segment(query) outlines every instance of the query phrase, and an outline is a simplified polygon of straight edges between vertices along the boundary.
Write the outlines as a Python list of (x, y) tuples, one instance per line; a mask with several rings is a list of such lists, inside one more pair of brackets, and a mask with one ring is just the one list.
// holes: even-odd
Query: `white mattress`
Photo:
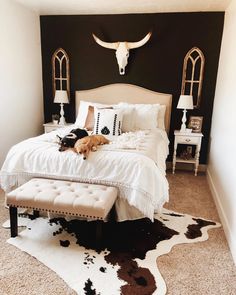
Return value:
[[(165, 174), (165, 161), (168, 154), (168, 139), (165, 131), (158, 129), (151, 131), (141, 131), (125, 134), (120, 137), (115, 137), (111, 138), (111, 144), (100, 147), (97, 152), (91, 152), (87, 160), (83, 160), (82, 156), (78, 155), (71, 150), (63, 152), (58, 152), (57, 134), (63, 136), (76, 126), (70, 126), (36, 137), (26, 140), (12, 147), (9, 152), (2, 167), (0, 174), (1, 180), (1, 187), (6, 191), (11, 190), (14, 186), (18, 186), (34, 177), (40, 177), (71, 180), (74, 181), (103, 184), (117, 187), (119, 190), (119, 197), (118, 204), (122, 200), (136, 208), (145, 216), (153, 220), (154, 211), (160, 211), (163, 205), (168, 199), (168, 184)], [(124, 212), (117, 212), (119, 221), (126, 219)], [(132, 219), (132, 214), (129, 214), (128, 219)], [(119, 204), (117, 208), (122, 208)]]

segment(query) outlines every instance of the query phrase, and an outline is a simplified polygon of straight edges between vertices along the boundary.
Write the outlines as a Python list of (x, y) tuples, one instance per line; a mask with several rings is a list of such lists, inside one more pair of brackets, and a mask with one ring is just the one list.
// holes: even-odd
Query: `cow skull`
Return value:
[(93, 38), (95, 39), (96, 43), (100, 45), (105, 48), (112, 49), (116, 50), (116, 56), (119, 68), (119, 71), (120, 75), (124, 75), (125, 73), (125, 68), (128, 62), (129, 52), (130, 49), (134, 49), (142, 46), (147, 43), (150, 38), (152, 33), (150, 31), (144, 38), (139, 41), (135, 42), (105, 42), (101, 40), (93, 34)]

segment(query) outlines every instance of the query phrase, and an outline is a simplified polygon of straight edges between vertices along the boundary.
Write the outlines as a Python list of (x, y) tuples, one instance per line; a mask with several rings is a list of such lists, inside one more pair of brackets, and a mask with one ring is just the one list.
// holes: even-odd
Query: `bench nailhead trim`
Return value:
[(24, 206), (19, 206), (8, 204), (6, 205), (9, 206), (17, 208), (24, 208), (40, 211), (50, 212), (55, 213), (69, 215), (83, 217), (89, 218), (93, 219), (104, 220), (103, 218), (94, 216), (86, 215), (82, 214), (72, 213), (65, 212), (52, 210), (44, 209), (33, 207), (26, 206), (22, 207)]

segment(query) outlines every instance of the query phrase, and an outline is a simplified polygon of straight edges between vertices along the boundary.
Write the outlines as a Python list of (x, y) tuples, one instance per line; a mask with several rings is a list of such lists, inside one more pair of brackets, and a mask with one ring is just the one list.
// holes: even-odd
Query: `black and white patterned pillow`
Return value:
[(121, 135), (121, 129), (122, 123), (123, 111), (120, 109), (103, 109), (95, 108), (95, 122), (94, 127), (93, 134), (99, 134), (111, 136), (117, 136)]

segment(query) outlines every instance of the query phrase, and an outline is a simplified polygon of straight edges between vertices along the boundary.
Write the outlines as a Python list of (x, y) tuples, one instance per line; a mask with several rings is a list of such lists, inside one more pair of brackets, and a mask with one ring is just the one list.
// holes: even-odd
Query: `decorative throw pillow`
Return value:
[(111, 136), (116, 136), (121, 135), (121, 129), (122, 123), (123, 111), (120, 109), (101, 109), (95, 108), (95, 121), (93, 133), (95, 134), (99, 134)]
[[(89, 108), (89, 106), (96, 107), (111, 107), (111, 105), (104, 104), (91, 102), (81, 100), (80, 103), (77, 117), (75, 123), (79, 128), (85, 128), (87, 116), (88, 116)], [(90, 119), (91, 117), (91, 110), (90, 112)], [(91, 122), (91, 119), (90, 120)]]
[(94, 126), (94, 108), (93, 106), (89, 106), (88, 109), (87, 117), (86, 118), (84, 128), (90, 131), (93, 130)]
[[(87, 117), (85, 121), (85, 124), (83, 128), (87, 129), (88, 131), (92, 131), (94, 128), (95, 117), (94, 114), (94, 106), (89, 106), (88, 109)], [(113, 107), (100, 107), (102, 108), (98, 108), (101, 109), (113, 109)]]

